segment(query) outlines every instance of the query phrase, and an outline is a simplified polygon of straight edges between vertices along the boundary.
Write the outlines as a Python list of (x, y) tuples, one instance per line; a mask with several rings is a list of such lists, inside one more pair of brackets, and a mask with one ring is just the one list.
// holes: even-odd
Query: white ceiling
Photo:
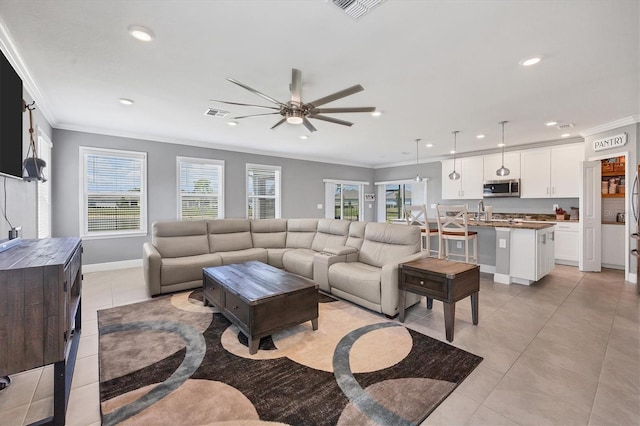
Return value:
[[(638, 0), (432, 1), (388, 0), (357, 22), (327, 0), (284, 1), (248, 0), (187, 1), (94, 0), (62, 1), (0, 0), (1, 47), (16, 51), (10, 56), (23, 74), (30, 73), (37, 103), (55, 127), (201, 145), (226, 149), (373, 167), (415, 163), (415, 139), (421, 137), (420, 162), (448, 155), (453, 143), (451, 131), (458, 130), (458, 152), (495, 149), (501, 138), (499, 121), (506, 120), (505, 142), (509, 146), (560, 139), (561, 130), (543, 125), (549, 120), (575, 124), (571, 135), (617, 120), (640, 117), (640, 13)], [(288, 99), (292, 67), (303, 70), (303, 100), (307, 102), (359, 83), (365, 91), (323, 106), (376, 106), (384, 115), (376, 118), (367, 113), (333, 115), (356, 123), (351, 128), (316, 120), (312, 121), (318, 130), (303, 141), (298, 136), (310, 133), (301, 125), (285, 124), (271, 131), (279, 116), (244, 119), (235, 128), (227, 125), (232, 116), (266, 112), (262, 109), (210, 103), (211, 98), (266, 105), (267, 101), (225, 80), (230, 76), (285, 103)], [(157, 37), (150, 44), (137, 41), (126, 32), (129, 25), (142, 25), (152, 29)], [(209, 106), (232, 112), (225, 119), (202, 115)], [(520, 59), (541, 54), (544, 61), (533, 67), (520, 67)], [(126, 107), (116, 100), (121, 97), (134, 99), (136, 104)], [(488, 135), (483, 141), (475, 138), (479, 132)]]

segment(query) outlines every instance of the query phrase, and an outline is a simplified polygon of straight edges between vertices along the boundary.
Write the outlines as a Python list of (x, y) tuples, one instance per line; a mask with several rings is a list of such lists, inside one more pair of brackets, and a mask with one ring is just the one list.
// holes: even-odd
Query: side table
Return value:
[(433, 299), (443, 301), (446, 338), (449, 342), (453, 341), (455, 314), (455, 302), (471, 295), (472, 318), (474, 326), (478, 324), (479, 265), (433, 258), (427, 258), (415, 261), (399, 264), (399, 321), (404, 323), (406, 293), (407, 291), (427, 297), (427, 308), (432, 309)]

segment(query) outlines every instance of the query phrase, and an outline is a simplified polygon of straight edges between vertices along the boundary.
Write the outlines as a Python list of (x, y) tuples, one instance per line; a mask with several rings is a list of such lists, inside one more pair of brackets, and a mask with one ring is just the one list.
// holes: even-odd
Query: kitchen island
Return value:
[[(529, 285), (545, 276), (554, 268), (555, 245), (554, 222), (532, 222), (503, 220), (483, 221), (469, 220), (469, 229), (478, 232), (478, 261), (482, 272), (493, 273), (495, 282), (507, 284), (515, 283)], [(458, 247), (450, 247), (450, 253), (460, 252)]]

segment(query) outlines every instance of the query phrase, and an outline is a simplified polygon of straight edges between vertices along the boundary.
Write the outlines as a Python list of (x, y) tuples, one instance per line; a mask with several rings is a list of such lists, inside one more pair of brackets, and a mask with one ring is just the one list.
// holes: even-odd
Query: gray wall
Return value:
[[(317, 204), (324, 204), (324, 178), (373, 182), (373, 169), (290, 159), (150, 141), (55, 129), (53, 135), (54, 148), (53, 153), (54, 172), (53, 177), (53, 224), (54, 236), (79, 236), (79, 217), (80, 213), (79, 198), (80, 185), (79, 166), (79, 146), (86, 146), (147, 152), (148, 225), (160, 220), (175, 220), (177, 208), (176, 157), (181, 156), (225, 160), (225, 217), (246, 217), (245, 163), (252, 163), (282, 166), (282, 217), (324, 217), (324, 209), (317, 209)], [(150, 240), (150, 234), (145, 237), (127, 237), (84, 240), (84, 263), (89, 264), (140, 259), (144, 242)], [(375, 209), (365, 208), (365, 220), (370, 221), (374, 220)], [(365, 187), (365, 192), (373, 192), (373, 185)]]
[[(6, 209), (6, 214), (8, 219), (14, 227), (22, 227), (22, 238), (37, 238), (36, 201), (36, 186), (35, 182), (26, 182), (18, 179), (1, 176), (0, 180), (3, 180), (2, 185), (2, 198), (0, 201), (0, 206), (3, 210)], [(33, 112), (34, 126), (35, 131), (34, 136), (37, 145), (37, 132), (39, 130), (51, 139), (52, 130), (50, 125), (38, 108), (38, 104)], [(26, 156), (29, 145), (29, 116), (26, 111), (23, 115), (23, 157)], [(0, 239), (7, 239), (10, 227), (4, 217), (0, 216)], [(34, 99), (24, 90), (23, 95), (24, 100), (29, 103)], [(6, 206), (4, 203), (4, 189), (6, 186)], [(45, 176), (49, 176), (48, 169), (44, 169)]]

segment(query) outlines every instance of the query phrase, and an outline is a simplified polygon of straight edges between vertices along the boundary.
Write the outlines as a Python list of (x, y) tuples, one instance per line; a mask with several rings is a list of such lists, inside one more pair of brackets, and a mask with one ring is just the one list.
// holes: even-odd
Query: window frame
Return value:
[[(357, 186), (359, 191), (358, 198), (358, 219), (355, 221), (364, 221), (364, 200), (365, 186), (369, 186), (370, 182), (333, 179), (323, 179), (325, 186), (325, 218), (335, 218), (335, 210), (336, 206), (335, 201), (335, 190), (338, 185), (342, 186), (341, 193), (341, 199), (344, 203), (344, 194), (343, 190), (344, 185)], [(341, 206), (341, 220), (349, 220), (344, 218), (344, 213), (343, 206)]]
[[(252, 163), (245, 163), (245, 217), (249, 219), (255, 219), (249, 216), (249, 211), (250, 199), (256, 198), (275, 199), (275, 218), (281, 218), (281, 203), (282, 167), (280, 166), (268, 165)], [(248, 188), (249, 180), (249, 172), (254, 169), (271, 170), (275, 172), (276, 187), (275, 187), (275, 196), (250, 196)]]
[[(79, 178), (80, 186), (79, 190), (80, 208), (79, 207), (80, 217), (79, 223), (80, 229), (80, 237), (83, 239), (96, 239), (117, 238), (146, 236), (148, 233), (148, 228), (147, 211), (148, 207), (147, 192), (147, 152), (79, 146)], [(87, 186), (88, 180), (86, 175), (87, 155), (108, 156), (140, 160), (141, 167), (140, 174), (141, 178), (140, 193), (140, 228), (135, 230), (90, 232), (88, 230), (88, 195)]]
[(177, 199), (176, 214), (177, 220), (190, 220), (188, 219), (184, 219), (182, 215), (182, 200), (180, 168), (182, 162), (196, 164), (201, 164), (214, 165), (219, 167), (218, 192), (218, 213), (217, 217), (212, 217), (203, 220), (212, 219), (220, 219), (224, 218), (224, 184), (225, 162), (224, 160), (177, 156), (176, 159), (176, 184), (177, 188), (176, 191)]
[[(377, 197), (377, 205), (376, 218), (377, 222), (385, 223), (398, 223), (405, 222), (404, 215), (404, 205), (427, 205), (428, 195), (428, 186), (429, 178), (425, 178), (418, 182), (412, 179), (395, 180), (391, 181), (375, 182)], [(406, 190), (406, 185), (415, 185), (418, 184), (423, 185), (422, 188), (412, 188), (412, 204), (406, 204), (406, 199), (403, 195), (402, 204), (402, 209), (401, 218), (391, 220), (386, 218), (386, 187), (389, 185), (400, 185), (400, 190), (404, 193)]]

